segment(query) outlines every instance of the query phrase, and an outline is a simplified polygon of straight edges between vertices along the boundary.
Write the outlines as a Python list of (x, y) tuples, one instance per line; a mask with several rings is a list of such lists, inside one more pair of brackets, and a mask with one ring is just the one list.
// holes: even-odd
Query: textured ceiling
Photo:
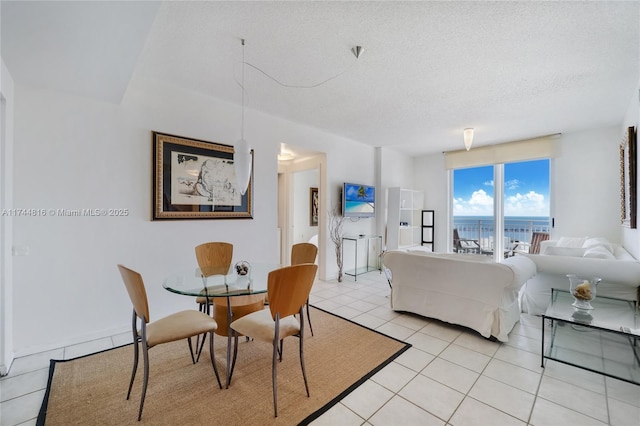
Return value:
[[(131, 77), (156, 80), (239, 104), (242, 51), (240, 39), (245, 37), (245, 79), (247, 107), (376, 146), (393, 147), (414, 156), (463, 147), (462, 132), (465, 127), (475, 127), (474, 146), (620, 124), (640, 78), (640, 2), (596, 2), (222, 2), (2, 2), (2, 56), (16, 82), (66, 91), (120, 103)], [(350, 49), (357, 44), (365, 48), (360, 60), (355, 58)]]

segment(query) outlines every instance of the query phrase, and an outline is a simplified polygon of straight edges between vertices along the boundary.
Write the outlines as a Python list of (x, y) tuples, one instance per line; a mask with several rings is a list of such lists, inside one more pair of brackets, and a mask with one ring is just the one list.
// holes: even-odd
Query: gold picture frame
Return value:
[(621, 222), (622, 226), (633, 229), (637, 228), (637, 139), (636, 128), (632, 126), (627, 128), (627, 131), (620, 146), (620, 189), (621, 211)]
[(153, 153), (153, 220), (182, 219), (252, 219), (253, 176), (251, 176), (246, 193), (242, 195), (237, 186), (233, 161), (234, 153), (233, 146), (161, 133), (153, 131), (152, 135)]

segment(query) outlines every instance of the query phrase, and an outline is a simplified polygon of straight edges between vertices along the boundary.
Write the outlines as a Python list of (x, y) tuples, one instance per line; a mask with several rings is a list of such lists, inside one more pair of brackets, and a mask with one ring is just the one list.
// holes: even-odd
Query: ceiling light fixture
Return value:
[(241, 79), (242, 99), (241, 136), (234, 146), (234, 165), (238, 189), (243, 196), (246, 193), (251, 176), (252, 156), (252, 151), (248, 143), (244, 137), (245, 98), (245, 88), (244, 84), (245, 66), (245, 39), (241, 39), (242, 49), (242, 75)]
[(351, 49), (351, 50), (354, 55), (358, 60), (363, 51), (363, 47), (359, 45), (355, 46)]
[(469, 151), (472, 145), (474, 133), (474, 129), (472, 128), (465, 128), (464, 131), (464, 144), (467, 151)]
[(278, 154), (278, 160), (281, 161), (289, 161), (294, 159), (295, 158), (293, 154), (285, 152), (284, 153)]
[(295, 158), (293, 154), (285, 149), (285, 144), (281, 142), (280, 152), (278, 155), (278, 160), (281, 161), (289, 161), (294, 159)]

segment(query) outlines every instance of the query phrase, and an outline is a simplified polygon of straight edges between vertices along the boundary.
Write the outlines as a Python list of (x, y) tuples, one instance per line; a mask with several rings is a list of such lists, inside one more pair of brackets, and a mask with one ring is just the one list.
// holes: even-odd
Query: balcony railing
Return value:
[[(482, 252), (492, 252), (495, 233), (494, 223), (493, 219), (485, 218), (459, 218), (453, 217), (453, 227), (458, 230), (458, 234), (461, 239), (477, 240)], [(511, 248), (516, 242), (529, 243), (534, 232), (549, 232), (550, 227), (548, 219), (505, 218), (504, 225), (505, 248)]]

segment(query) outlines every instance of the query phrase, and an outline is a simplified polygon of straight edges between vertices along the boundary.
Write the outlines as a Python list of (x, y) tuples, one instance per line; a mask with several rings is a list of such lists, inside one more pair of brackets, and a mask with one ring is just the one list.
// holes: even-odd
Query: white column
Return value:
[[(13, 338), (13, 283), (12, 268), (13, 262), (11, 249), (13, 244), (12, 223), (12, 216), (5, 214), (0, 214), (0, 376), (7, 375), (14, 357)], [(0, 212), (13, 208), (13, 80), (0, 57)]]

